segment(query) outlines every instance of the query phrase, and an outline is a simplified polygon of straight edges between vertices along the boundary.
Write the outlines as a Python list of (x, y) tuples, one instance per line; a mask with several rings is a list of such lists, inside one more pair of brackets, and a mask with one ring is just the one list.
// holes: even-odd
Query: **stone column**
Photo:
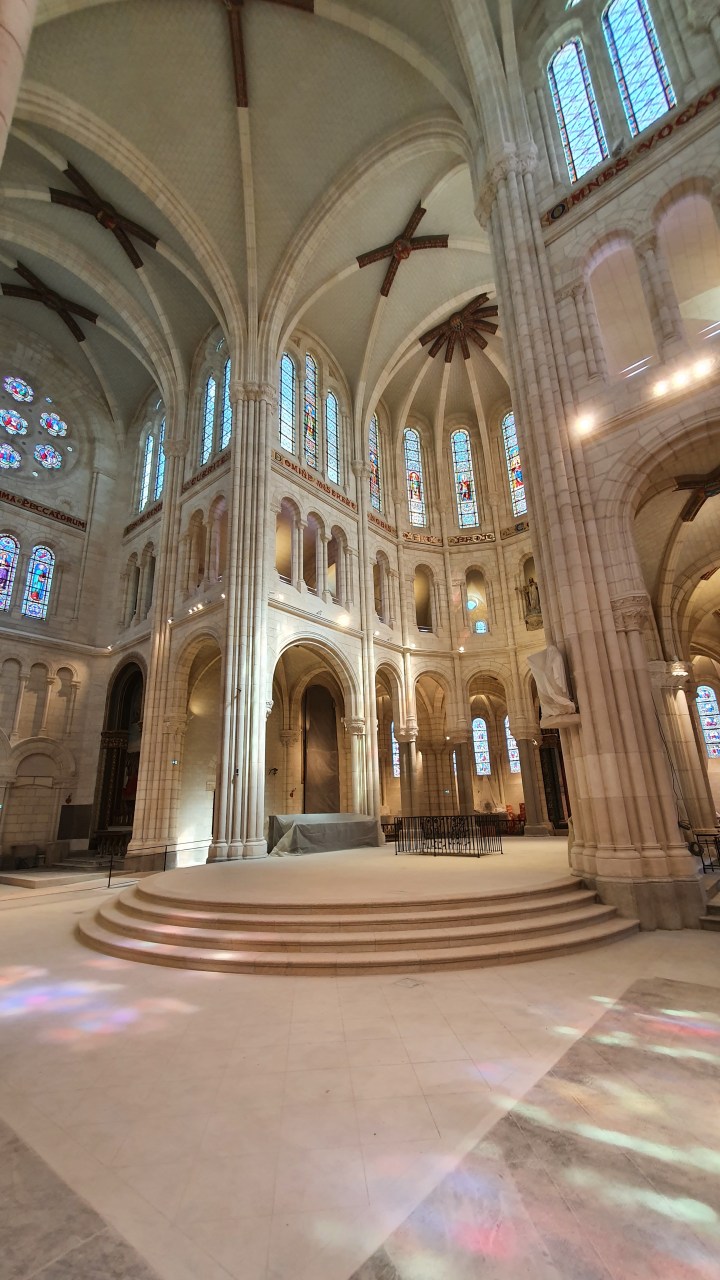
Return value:
[(78, 690), (80, 687), (80, 681), (72, 681), (70, 685), (70, 694), (67, 701), (65, 719), (63, 729), (63, 736), (69, 737), (72, 731)]
[(678, 798), (685, 810), (682, 815), (694, 829), (715, 828), (715, 810), (706, 767), (704, 741), (700, 752), (693, 713), (695, 696), (695, 686), (691, 671), (687, 665), (678, 661), (651, 661), (649, 665), (654, 700), (663, 728), (663, 736), (680, 791)]
[(451, 742), (455, 756), (459, 814), (472, 814), (474, 810), (474, 798), (472, 770), (473, 766), (469, 740), (469, 732), (465, 727), (451, 734)]
[(0, 164), (3, 159), (26, 59), (37, 6), (37, 0), (0, 0)]
[(39, 731), (40, 736), (45, 736), (47, 732), (48, 721), (51, 707), (51, 703), (52, 689), (56, 682), (55, 677), (49, 676), (46, 679), (46, 686), (41, 723)]
[[(356, 492), (358, 507), (359, 598), (362, 634), (362, 690), (365, 723), (374, 725), (376, 718), (375, 667), (374, 642), (374, 597), (371, 566), (368, 552), (367, 521), (369, 466), (364, 459), (354, 459), (351, 466), (356, 480)], [(377, 733), (366, 733), (364, 738), (367, 787), (365, 812), (372, 814), (379, 820), (381, 808), (380, 800), (378, 752)]]
[(283, 759), (284, 799), (286, 803), (290, 799), (290, 795), (292, 778), (292, 749), (296, 745), (300, 738), (300, 731), (297, 729), (281, 730), (280, 737), (283, 749)]
[(537, 746), (537, 739), (540, 733), (539, 729), (532, 733), (521, 725), (513, 725), (512, 733), (517, 743), (519, 755), (526, 817), (525, 826), (525, 835), (532, 837), (547, 837), (553, 833), (546, 814), (539, 770), (539, 758)]
[(293, 532), (294, 536), (294, 545), (293, 568), (292, 574), (294, 587), (299, 593), (305, 589), (304, 578), (304, 533), (306, 525), (299, 516), (296, 516)]
[(588, 285), (583, 281), (573, 286), (573, 295), (575, 300), (581, 336), (585, 353), (589, 378), (606, 377), (608, 370), (594, 303)]
[(328, 588), (328, 545), (332, 536), (322, 529), (318, 535), (316, 552), (317, 556), (317, 593), (319, 598), (327, 603), (331, 603), (333, 598)]
[(400, 765), (401, 812), (403, 816), (412, 816), (418, 813), (419, 788), (417, 751), (416, 747), (417, 727), (413, 726), (402, 729), (396, 728), (395, 735), (399, 745)]
[(143, 603), (145, 592), (145, 586), (147, 571), (147, 559), (143, 556), (140, 561), (138, 569), (137, 588), (134, 613), (131, 621), (133, 625), (142, 620), (143, 616)]
[(9, 737), (11, 742), (15, 742), (19, 735), (19, 728), (25, 691), (29, 680), (29, 674), (21, 674), (19, 678), (18, 688), (12, 727)]
[(367, 800), (367, 792), (365, 772), (365, 746), (366, 724), (364, 719), (345, 719), (345, 730), (350, 736), (351, 750), (350, 754), (351, 782), (351, 789), (353, 812), (359, 814), (369, 812)]
[(663, 358), (671, 358), (683, 353), (687, 348), (684, 325), (677, 298), (665, 256), (659, 244), (657, 235), (653, 232), (636, 241), (634, 245), (644, 294), (659, 354)]

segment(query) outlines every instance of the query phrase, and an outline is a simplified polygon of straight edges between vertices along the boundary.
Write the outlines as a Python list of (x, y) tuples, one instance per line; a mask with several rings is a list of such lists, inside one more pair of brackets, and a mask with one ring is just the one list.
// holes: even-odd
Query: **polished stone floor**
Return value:
[[(683, 1280), (718, 1276), (717, 1068), (720, 1057), (720, 949), (716, 933), (647, 933), (598, 950), (528, 965), (441, 974), (309, 979), (189, 972), (133, 964), (87, 952), (72, 937), (76, 917), (102, 901), (102, 890), (8, 904), (0, 914), (0, 1119), (9, 1127), (15, 1168), (37, 1157), (39, 1196), (69, 1197), (49, 1253), (25, 1248), (31, 1179), (19, 1174), (3, 1197), (3, 1228), (17, 1248), (0, 1251), (0, 1279), (117, 1280), (295, 1280), (571, 1280)], [(79, 1247), (103, 1249), (102, 1259), (75, 1253)]]

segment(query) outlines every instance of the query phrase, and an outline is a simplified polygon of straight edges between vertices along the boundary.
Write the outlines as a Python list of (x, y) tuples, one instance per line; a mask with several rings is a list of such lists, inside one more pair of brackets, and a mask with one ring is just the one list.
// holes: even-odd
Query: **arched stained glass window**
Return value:
[(516, 741), (510, 731), (509, 718), (507, 715), (504, 722), (510, 773), (517, 774), (521, 772), (520, 763), (519, 752)]
[(511, 410), (504, 417), (502, 423), (502, 433), (509, 479), (513, 514), (516, 518), (527, 513), (524, 477), (521, 461), (514, 414)]
[(220, 448), (225, 449), (229, 443), (232, 432), (232, 406), (230, 393), (231, 371), (231, 361), (228, 357), (224, 367), (221, 418), (221, 431)]
[(217, 384), (214, 376), (210, 375), (207, 380), (205, 392), (201, 444), (201, 464), (207, 462), (211, 455), (213, 446), (215, 411)]
[(316, 470), (318, 465), (317, 446), (317, 366), (313, 357), (308, 353), (305, 358), (304, 411), (303, 427), (304, 431), (304, 455), (306, 463)]
[(19, 553), (19, 544), (15, 538), (7, 534), (1, 534), (0, 539), (0, 611), (8, 611), (10, 607), (13, 588)]
[(22, 606), (22, 614), (27, 617), (41, 619), (46, 617), (49, 601), (55, 562), (54, 554), (49, 548), (40, 545), (33, 548), (28, 568)]
[(164, 443), (166, 427), (166, 421), (163, 417), (158, 438), (158, 451), (155, 472), (155, 481), (153, 495), (155, 502), (161, 497), (163, 489), (165, 472), (166, 458), (164, 447)]
[(555, 53), (549, 63), (547, 73), (571, 182), (577, 181), (582, 175), (608, 157), (608, 149), (581, 40), (575, 36), (563, 44)]
[(603, 29), (618, 86), (632, 134), (636, 135), (677, 104), (676, 99), (651, 15), (646, 0), (612, 0), (602, 14)]
[(296, 446), (296, 392), (295, 367), (292, 358), (285, 352), (281, 358), (280, 373), (279, 418), (280, 446), (289, 452), (294, 453)]
[(479, 522), (470, 439), (468, 430), (463, 429), (452, 432), (451, 443), (459, 526), (464, 527), (477, 526)]
[(391, 722), (390, 731), (392, 770), (392, 775), (396, 778), (400, 778), (400, 751), (399, 744), (396, 738), (394, 728), (394, 722)]
[(487, 725), (485, 720), (480, 717), (475, 717), (472, 722), (472, 728), (473, 746), (476, 772), (478, 776), (490, 776), (491, 772)]
[(337, 397), (330, 391), (326, 397), (325, 410), (327, 461), (327, 471), (328, 479), (335, 484), (340, 484), (340, 452), (339, 429), (339, 411)]
[(370, 497), (372, 507), (380, 513), (382, 510), (382, 495), (379, 429), (377, 416), (373, 415), (370, 422), (369, 435)]
[(706, 685), (699, 685), (697, 691), (696, 701), (708, 756), (712, 758), (720, 758), (720, 714), (717, 695), (711, 687)]
[(406, 428), (404, 432), (404, 458), (405, 462), (409, 516), (411, 525), (423, 527), (427, 522), (421, 446), (419, 432), (413, 428)]
[(147, 503), (149, 497), (153, 455), (154, 447), (154, 440), (151, 432), (148, 432), (144, 446), (140, 489), (139, 510), (143, 510)]

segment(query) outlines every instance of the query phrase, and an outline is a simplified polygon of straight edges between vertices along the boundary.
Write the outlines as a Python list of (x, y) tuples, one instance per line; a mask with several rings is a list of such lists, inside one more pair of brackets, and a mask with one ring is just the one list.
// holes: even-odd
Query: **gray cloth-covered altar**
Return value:
[(295, 814), (270, 816), (268, 830), (268, 853), (272, 856), (291, 856), (361, 847), (373, 847), (381, 844), (377, 819), (360, 814), (332, 814)]

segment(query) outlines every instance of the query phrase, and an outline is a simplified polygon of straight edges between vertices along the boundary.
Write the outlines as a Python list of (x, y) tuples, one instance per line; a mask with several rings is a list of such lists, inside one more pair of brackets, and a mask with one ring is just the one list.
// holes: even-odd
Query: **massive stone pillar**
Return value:
[(655, 704), (663, 729), (664, 739), (678, 785), (677, 797), (684, 810), (683, 816), (694, 829), (715, 828), (715, 809), (704, 759), (705, 747), (698, 740), (701, 735), (694, 704), (696, 691), (691, 672), (685, 664), (678, 662), (652, 661), (650, 667)]
[[(374, 622), (374, 593), (371, 567), (367, 543), (367, 527), (369, 467), (366, 461), (357, 459), (352, 462), (352, 468), (357, 484), (359, 570), (359, 598), (362, 634), (362, 695), (364, 707), (364, 718), (367, 726), (376, 726), (377, 718), (375, 685)], [(381, 811), (377, 732), (373, 731), (364, 734), (367, 787), (365, 804), (361, 812), (372, 814), (379, 820)]]
[(551, 826), (546, 816), (539, 770), (539, 758), (536, 740), (539, 735), (539, 730), (532, 734), (513, 726), (513, 735), (517, 743), (519, 755), (526, 817), (524, 834), (530, 837), (545, 837), (551, 835)]
[(455, 763), (459, 814), (472, 814), (474, 810), (474, 800), (472, 771), (473, 767), (468, 730), (459, 730), (450, 736), (453, 744)]
[(416, 745), (417, 727), (403, 729), (396, 729), (396, 737), (399, 743), (400, 759), (401, 810), (403, 816), (412, 816), (418, 814), (419, 783), (417, 750)]
[(37, 6), (37, 0), (0, 0), (0, 164), (3, 158), (24, 68)]

